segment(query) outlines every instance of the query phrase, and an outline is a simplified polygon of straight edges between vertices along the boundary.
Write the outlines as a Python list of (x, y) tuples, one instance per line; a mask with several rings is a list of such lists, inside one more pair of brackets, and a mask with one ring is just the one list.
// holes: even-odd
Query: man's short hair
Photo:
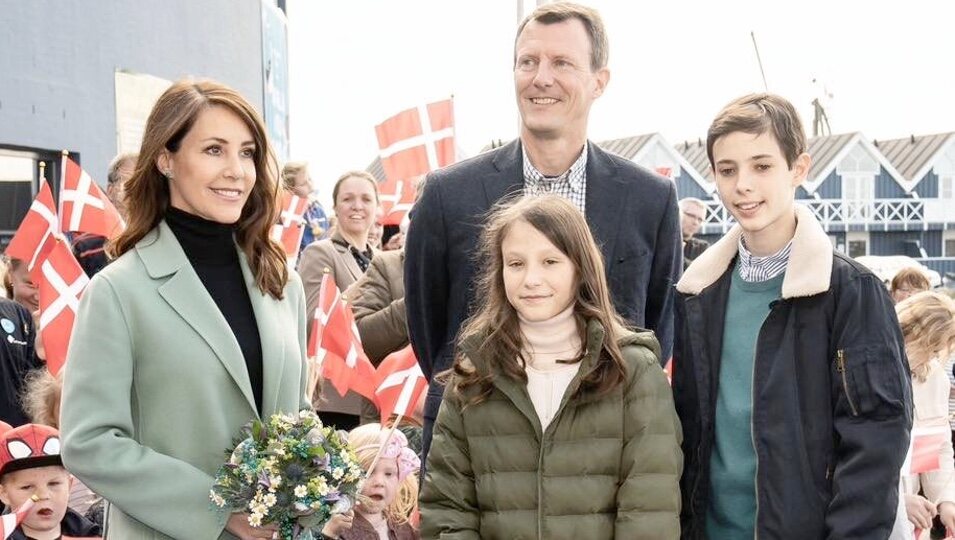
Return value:
[(590, 39), (591, 47), (591, 71), (596, 71), (607, 66), (609, 55), (609, 44), (604, 24), (598, 12), (592, 8), (569, 2), (558, 2), (541, 5), (523, 20), (518, 29), (515, 39), (515, 56), (514, 60), (516, 66), (516, 49), (517, 41), (528, 23), (534, 21), (545, 25), (558, 23), (572, 19), (578, 19), (584, 26)]
[(119, 173), (119, 170), (128, 163), (132, 162), (132, 166), (135, 167), (138, 157), (138, 153), (126, 153), (115, 156), (109, 165), (107, 179), (109, 186), (114, 184), (122, 179)]
[(735, 132), (741, 132), (759, 136), (771, 130), (786, 160), (788, 168), (792, 168), (796, 158), (806, 151), (807, 145), (805, 134), (798, 113), (789, 101), (777, 95), (764, 93), (746, 95), (726, 105), (713, 121), (708, 131), (706, 148), (710, 165), (715, 168), (713, 153), (714, 143), (720, 138)]
[(694, 205), (705, 210), (706, 210), (706, 204), (701, 200), (697, 198), (693, 197), (686, 197), (679, 200), (678, 204), (681, 211), (685, 211), (687, 206)]

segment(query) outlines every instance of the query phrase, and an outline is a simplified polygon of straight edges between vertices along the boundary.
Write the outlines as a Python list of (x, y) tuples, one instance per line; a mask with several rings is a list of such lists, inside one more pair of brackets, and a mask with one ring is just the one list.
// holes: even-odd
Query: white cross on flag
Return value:
[[(360, 337), (351, 307), (344, 301), (344, 297), (338, 293), (330, 274), (324, 274), (323, 279), (323, 286), (329, 282), (335, 289), (335, 296), (327, 310), (327, 318), (320, 329), (322, 334), (318, 339), (318, 346), (326, 351), (322, 366), (322, 375), (333, 386), (340, 396), (344, 396), (349, 390), (354, 391), (371, 400), (375, 401), (375, 391), (374, 387), (375, 369), (363, 350)], [(322, 301), (320, 289), (320, 306)], [(317, 333), (318, 327), (312, 333)]]
[(76, 260), (66, 242), (57, 241), (46, 260), (42, 264), (39, 274), (40, 328), (41, 335), (46, 354), (47, 368), (55, 376), (66, 360), (67, 350), (79, 304), (79, 297), (89, 281), (82, 268)]
[(308, 200), (297, 196), (287, 190), (283, 190), (282, 207), (279, 222), (274, 225), (271, 231), (271, 238), (282, 245), (291, 266), (295, 264), (304, 232), (305, 223), (304, 214), (308, 204)]
[(387, 180), (379, 186), (380, 198), (385, 215), (384, 224), (398, 224), (410, 208), (415, 194), (415, 180), (426, 173), (454, 163), (455, 155), (453, 103), (450, 99), (405, 110), (390, 118), (375, 127), (380, 149), (380, 157)]
[(19, 259), (28, 263), (28, 271), (33, 275), (34, 270), (42, 263), (52, 249), (59, 234), (59, 226), (55, 204), (51, 190), (47, 181), (43, 179), (40, 186), (40, 190), (7, 248), (6, 253), (9, 257)]
[(35, 495), (28, 499), (13, 513), (7, 514), (0, 516), (0, 539), (5, 540), (9, 538), (28, 515), (37, 500)]
[(111, 238), (121, 232), (125, 227), (123, 220), (111, 202), (86, 172), (71, 159), (64, 154), (62, 168), (62, 177), (60, 193), (60, 215), (63, 232), (83, 232)]
[(390, 354), (382, 362), (377, 369), (376, 376), (376, 394), (381, 416), (381, 422), (384, 426), (393, 415), (406, 416), (411, 415), (415, 405), (429, 386), (426, 380), (410, 345), (402, 349)]

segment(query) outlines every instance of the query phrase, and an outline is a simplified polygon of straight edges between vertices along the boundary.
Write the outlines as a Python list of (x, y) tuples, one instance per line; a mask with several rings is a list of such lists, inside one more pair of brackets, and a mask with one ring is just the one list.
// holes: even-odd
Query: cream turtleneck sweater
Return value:
[(527, 387), (529, 395), (541, 422), (542, 430), (546, 429), (556, 414), (569, 384), (578, 372), (580, 363), (566, 364), (556, 362), (560, 360), (574, 360), (579, 356), (582, 345), (572, 306), (547, 321), (532, 322), (520, 317), (520, 329), (524, 339), (524, 348), (523, 353), (528, 362), (526, 369), (528, 380)]

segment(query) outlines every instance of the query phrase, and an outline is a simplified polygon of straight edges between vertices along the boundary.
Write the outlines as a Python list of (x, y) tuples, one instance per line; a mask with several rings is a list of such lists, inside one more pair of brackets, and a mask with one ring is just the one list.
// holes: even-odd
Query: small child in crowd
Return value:
[[(952, 442), (948, 435), (950, 382), (945, 368), (947, 358), (955, 349), (955, 301), (940, 292), (924, 291), (908, 297), (897, 304), (896, 309), (905, 340), (905, 346), (911, 372), (915, 429), (942, 431), (941, 445), (937, 447), (939, 469), (912, 475), (903, 469), (901, 478), (902, 504), (891, 539), (912, 539), (914, 530), (930, 530), (936, 514), (946, 529), (955, 532), (955, 467)], [(919, 433), (913, 429), (913, 437)]]
[(364, 482), (360, 500), (354, 512), (333, 516), (321, 532), (327, 538), (338, 540), (416, 540), (420, 537), (409, 522), (416, 508), (418, 493), (418, 483), (417, 472), (420, 468), (420, 462), (415, 452), (410, 449), (405, 435), (396, 429), (384, 444), (383, 441), (391, 430), (376, 423), (369, 423), (353, 429), (348, 436), (348, 442), (355, 452), (359, 462), (366, 470), (371, 466), (382, 445), (381, 456), (371, 474)]
[(7, 429), (0, 434), (0, 500), (13, 512), (36, 495), (36, 502), (20, 525), (8, 538), (12, 540), (57, 540), (64, 536), (79, 538), (98, 538), (101, 532), (99, 527), (68, 508), (71, 479), (69, 472), (64, 468), (60, 456), (60, 442), (57, 430), (38, 424), (27, 424), (14, 429)]
[(423, 538), (509, 538), (666, 540), (679, 538), (679, 482), (682, 460), (679, 425), (669, 387), (659, 361), (660, 346), (650, 331), (629, 331), (611, 303), (603, 259), (581, 211), (559, 195), (524, 198), (511, 205), (499, 207), (487, 222), (477, 260), (484, 262), (476, 296), (480, 302), (460, 333), (455, 360), (436, 422), (422, 490), (421, 529)]

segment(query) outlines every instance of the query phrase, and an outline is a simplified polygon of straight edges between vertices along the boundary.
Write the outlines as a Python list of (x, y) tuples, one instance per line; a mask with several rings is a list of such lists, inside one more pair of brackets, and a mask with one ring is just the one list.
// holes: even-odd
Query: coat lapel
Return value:
[(348, 242), (340, 235), (336, 233), (333, 237), (334, 240), (333, 245), (340, 259), (343, 263), (348, 271), (352, 279), (352, 282), (357, 281), (363, 274), (357, 262), (347, 246)]
[(619, 229), (620, 217), (625, 210), (624, 205), (627, 199), (626, 186), (616, 175), (616, 166), (607, 154), (588, 141), (588, 151), (586, 173), (586, 200), (585, 204), (586, 218), (592, 232), (601, 249), (609, 273), (614, 265), (613, 255)]
[[(156, 279), (172, 276), (157, 289), (160, 295), (180, 317), (204, 339), (240, 389), (254, 414), (258, 415), (247, 370), (242, 352), (229, 325), (200, 280), (174, 235), (163, 221), (158, 227), (137, 244), (136, 248), (151, 278)], [(267, 351), (263, 341), (263, 352)]]
[(523, 172), (523, 160), (521, 151), (520, 140), (516, 140), (497, 150), (492, 162), (497, 173), (486, 176), (482, 183), (489, 208), (505, 198), (516, 196), (522, 193), (524, 181)]
[(282, 325), (283, 319), (280, 312), (280, 304), (278, 300), (262, 292), (257, 285), (248, 264), (245, 254), (240, 250), (240, 265), (255, 317), (259, 334), (262, 351), (263, 374), (262, 413), (263, 418), (267, 418), (277, 411), (279, 392), (285, 366), (285, 344), (281, 337), (283, 330)]

